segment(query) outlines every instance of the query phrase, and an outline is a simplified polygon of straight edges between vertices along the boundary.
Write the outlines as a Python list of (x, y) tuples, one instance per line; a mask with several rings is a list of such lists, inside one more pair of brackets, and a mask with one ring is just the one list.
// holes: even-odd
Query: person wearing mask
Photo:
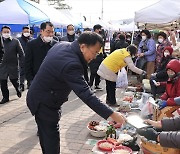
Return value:
[(103, 42), (102, 38), (97, 34), (93, 32), (83, 32), (77, 40), (71, 43), (65, 42), (59, 43), (52, 48), (51, 48), (46, 57), (33, 81), (31, 86), (27, 94), (27, 105), (31, 112), (35, 117), (36, 122), (38, 126), (39, 132), (39, 138), (41, 147), (44, 154), (60, 154), (60, 144), (59, 123), (61, 112), (61, 108), (62, 104), (68, 100), (68, 96), (72, 89), (78, 97), (87, 105), (98, 114), (102, 117), (106, 119), (109, 117), (115, 121), (123, 124), (126, 120), (120, 113), (114, 111), (103, 103), (93, 94), (84, 78), (84, 71), (83, 67), (84, 63), (88, 63), (95, 58), (99, 51), (102, 46)]
[(128, 45), (128, 44), (125, 39), (125, 35), (124, 34), (120, 34), (119, 37), (120, 38), (116, 41), (115, 46), (115, 50), (118, 49), (126, 48)]
[[(94, 80), (95, 82), (95, 84), (94, 91), (98, 91), (99, 89), (99, 91), (104, 90), (99, 86), (101, 79), (100, 81), (100, 77), (97, 73), (99, 66), (103, 60), (105, 55), (103, 51), (103, 47), (102, 47), (99, 52), (99, 53), (96, 57), (96, 58), (92, 60), (89, 64), (90, 70), (90, 78), (89, 85), (93, 91)], [(95, 33), (100, 34), (101, 36), (102, 30), (102, 26), (98, 24), (96, 25), (94, 25), (93, 29)], [(103, 45), (104, 47), (104, 44)]]
[(24, 60), (24, 53), (21, 45), (18, 39), (12, 38), (11, 33), (11, 28), (8, 26), (4, 26), (1, 28), (2, 38), (2, 43), (4, 48), (4, 52), (1, 64), (0, 65), (0, 76), (1, 90), (3, 98), (0, 103), (1, 104), (3, 104), (9, 101), (9, 97), (8, 82), (8, 76), (17, 93), (17, 97), (21, 97), (21, 91), (20, 91), (18, 79), (19, 79), (18, 64), (18, 62), (21, 68), (23, 66), (21, 66)]
[(156, 68), (157, 70), (159, 66), (163, 57), (163, 51), (166, 46), (171, 46), (172, 45), (168, 39), (166, 33), (162, 32), (160, 32), (157, 34), (158, 44), (156, 52)]
[(27, 80), (29, 84), (29, 86), (31, 85), (32, 81), (34, 78), (39, 69), (39, 68), (45, 57), (50, 48), (56, 43), (58, 42), (53, 39), (54, 33), (54, 27), (52, 23), (50, 22), (43, 22), (40, 27), (41, 31), (40, 32), (40, 36), (39, 34), (38, 38), (34, 39), (27, 43), (27, 45), (25, 53), (25, 75)]
[[(31, 40), (33, 39), (30, 37), (30, 27), (28, 26), (24, 26), (22, 29), (22, 33), (21, 37), (18, 38), (18, 39), (20, 42), (24, 52), (26, 51), (27, 43)], [(23, 61), (22, 67), (20, 69), (20, 87), (21, 91), (24, 91), (24, 87), (25, 73), (25, 69), (24, 71), (25, 67), (25, 63)], [(29, 85), (29, 83), (26, 84)]]
[(136, 73), (139, 74), (145, 75), (146, 73), (146, 72), (142, 70), (137, 68), (134, 64), (131, 57), (132, 57), (136, 56), (137, 52), (137, 50), (136, 46), (132, 45), (131, 45), (126, 48), (116, 50), (103, 60), (103, 61), (99, 67), (98, 74), (100, 76), (106, 80), (106, 90), (107, 94), (106, 99), (106, 103), (110, 105), (116, 105), (116, 93), (115, 95), (116, 87), (116, 83), (118, 71), (122, 69), (124, 67), (128, 66), (130, 70), (131, 70)]
[(160, 82), (167, 81), (168, 79), (168, 75), (166, 71), (166, 67), (170, 60), (174, 59), (172, 58), (173, 48), (169, 46), (165, 47), (165, 48), (163, 52), (163, 57), (159, 66), (156, 72), (151, 75), (150, 81), (151, 89), (151, 93), (152, 93), (154, 98), (156, 98), (156, 94), (164, 93), (165, 91), (165, 87), (163, 86), (159, 86), (157, 87), (154, 82), (155, 79), (156, 82)]
[(166, 88), (165, 92), (164, 93), (160, 98), (162, 99), (158, 101), (159, 107), (160, 110), (167, 106), (175, 106), (180, 104), (176, 104), (175, 99), (180, 96), (180, 61), (176, 59), (174, 59), (172, 60), (167, 64), (166, 69), (167, 73), (169, 78), (167, 82), (158, 82), (157, 81), (156, 86), (165, 86)]
[(149, 31), (147, 30), (142, 30), (140, 34), (141, 34), (142, 39), (139, 45), (138, 50), (138, 58), (137, 63), (138, 63), (139, 60), (144, 60), (140, 58), (144, 58), (144, 59), (146, 62), (144, 66), (139, 67), (138, 64), (136, 65), (140, 68), (145, 70), (146, 67), (147, 77), (147, 79), (150, 79), (152, 73), (154, 73), (155, 64), (156, 52), (156, 45), (155, 41), (151, 38), (151, 35)]
[(67, 35), (61, 38), (61, 42), (62, 41), (72, 42), (78, 39), (78, 37), (75, 33), (75, 30), (73, 25), (71, 24), (70, 23), (67, 27)]

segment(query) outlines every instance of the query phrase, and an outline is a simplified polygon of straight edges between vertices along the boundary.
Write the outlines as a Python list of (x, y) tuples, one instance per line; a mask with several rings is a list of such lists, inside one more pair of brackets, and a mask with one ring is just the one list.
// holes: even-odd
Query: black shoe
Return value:
[(20, 86), (20, 90), (23, 91), (24, 91), (24, 84), (21, 84)]
[(18, 90), (17, 92), (17, 96), (20, 98), (22, 96), (21, 91)]
[(96, 87), (93, 89), (101, 91), (104, 89), (98, 86), (94, 86)]
[(1, 104), (5, 104), (3, 103), (9, 102), (9, 99), (3, 98), (0, 103)]

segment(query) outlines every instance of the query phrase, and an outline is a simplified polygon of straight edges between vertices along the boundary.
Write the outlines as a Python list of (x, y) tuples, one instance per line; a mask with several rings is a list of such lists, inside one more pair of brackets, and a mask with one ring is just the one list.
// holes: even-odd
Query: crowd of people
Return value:
[[(104, 49), (106, 40), (104, 31), (101, 25), (95, 24), (91, 33), (91, 29), (85, 29), (81, 35), (76, 35), (74, 26), (71, 24), (67, 26), (67, 34), (62, 37), (55, 35), (53, 23), (49, 22), (45, 22), (40, 25), (40, 35), (36, 38), (31, 38), (30, 29), (28, 26), (23, 27), (21, 38), (13, 38), (11, 35), (11, 28), (8, 26), (3, 26), (1, 30), (0, 45), (0, 80), (2, 96), (1, 104), (9, 102), (8, 78), (11, 81), (17, 93), (17, 96), (20, 97), (25, 88), (25, 78), (27, 81), (27, 88), (29, 89), (27, 95), (27, 105), (34, 116), (38, 127), (38, 132), (40, 143), (43, 153), (51, 153), (56, 154), (60, 153), (59, 122), (61, 111), (61, 105), (68, 100), (68, 96), (72, 89), (78, 97), (93, 110), (102, 117), (106, 119), (110, 117), (117, 122), (123, 123), (127, 120), (119, 112), (115, 112), (108, 106), (116, 106), (116, 83), (118, 71), (127, 66), (132, 71), (143, 78), (150, 79), (151, 91), (152, 95), (156, 99), (158, 94), (164, 93), (160, 98), (159, 105), (160, 109), (169, 106), (180, 105), (179, 101), (176, 101), (180, 95), (180, 62), (177, 56), (173, 56), (173, 46), (177, 45), (174, 35), (163, 32), (159, 32), (156, 39), (148, 30), (143, 30), (132, 38), (132, 33), (115, 32), (110, 42), (110, 53), (107, 54)], [(97, 90), (103, 90), (100, 86), (101, 78), (106, 79), (106, 104), (102, 103), (94, 94)], [(158, 141), (163, 139), (162, 145), (169, 145), (163, 141), (165, 137), (159, 137), (159, 133), (153, 133), (158, 137)], [(166, 130), (166, 122), (163, 121), (162, 126)], [(146, 136), (146, 132), (139, 131), (139, 133)], [(148, 121), (150, 124), (155, 125), (153, 121)], [(178, 143), (176, 148), (180, 148)], [(167, 122), (172, 124), (172, 121)], [(176, 120), (178, 125), (178, 120)]]

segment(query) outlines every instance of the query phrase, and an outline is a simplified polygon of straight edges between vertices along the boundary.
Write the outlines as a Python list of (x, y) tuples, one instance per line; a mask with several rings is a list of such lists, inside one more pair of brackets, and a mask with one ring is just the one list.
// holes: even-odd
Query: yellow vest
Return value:
[(124, 60), (126, 57), (130, 56), (129, 52), (124, 48), (122, 49), (118, 49), (113, 52), (107, 57), (104, 59), (102, 63), (109, 69), (112, 71), (116, 73), (123, 67), (127, 66), (127, 65)]

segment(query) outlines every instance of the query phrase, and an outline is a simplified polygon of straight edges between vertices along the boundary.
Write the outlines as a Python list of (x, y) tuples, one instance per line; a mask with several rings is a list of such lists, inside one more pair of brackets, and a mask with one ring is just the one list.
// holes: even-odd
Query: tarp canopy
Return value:
[(31, 5), (37, 8), (39, 9), (37, 10), (39, 10), (45, 14), (46, 14), (46, 15), (49, 19), (56, 27), (67, 26), (67, 25), (72, 23), (72, 22), (69, 18), (59, 11), (52, 7), (46, 4), (40, 4), (27, 0), (19, 0), (21, 1), (25, 1), (29, 3)]
[(138, 27), (142, 29), (147, 28), (147, 29), (164, 28), (168, 27), (171, 28), (179, 28), (180, 26), (180, 0), (160, 0), (160, 1), (150, 6), (136, 12), (135, 13), (135, 22), (137, 23)]
[(127, 32), (138, 31), (138, 29), (134, 22), (132, 22), (130, 24), (120, 25), (119, 27), (121, 32), (122, 31)]
[(22, 9), (28, 14), (29, 18), (29, 23), (32, 24), (40, 24), (45, 21), (49, 21), (49, 18), (46, 14), (36, 7), (28, 2), (24, 0), (17, 0), (17, 1)]
[(29, 24), (29, 17), (27, 13), (21, 8), (16, 0), (6, 0), (0, 3), (0, 24), (22, 24), (20, 25), (25, 24)]

